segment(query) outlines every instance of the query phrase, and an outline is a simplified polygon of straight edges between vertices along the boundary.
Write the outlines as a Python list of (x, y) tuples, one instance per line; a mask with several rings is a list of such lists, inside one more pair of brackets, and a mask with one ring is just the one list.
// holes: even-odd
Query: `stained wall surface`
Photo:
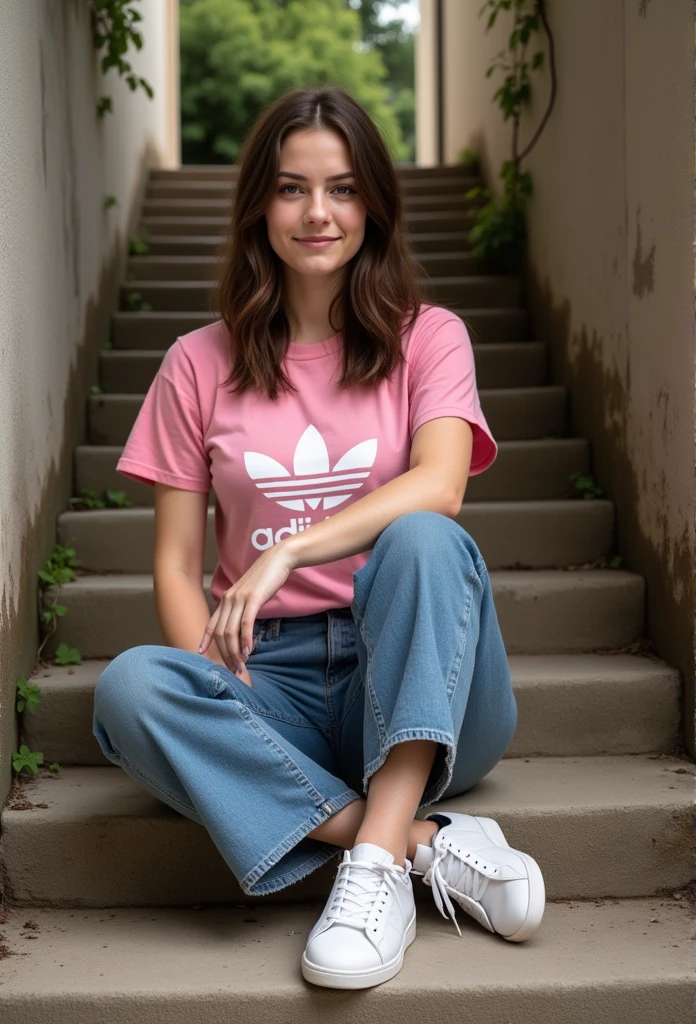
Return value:
[[(549, 343), (552, 381), (569, 387), (572, 433), (590, 439), (595, 479), (617, 508), (617, 549), (626, 568), (644, 576), (647, 585), (646, 630), (659, 656), (681, 669), (685, 696), (684, 734), (694, 752), (694, 256), (694, 7), (690, 0), (585, 0), (581, 3), (546, 3), (558, 83), (554, 106), (537, 142), (521, 166), (532, 174), (534, 193), (528, 209), (529, 239), (526, 285), (534, 339)], [(479, 150), (489, 188), (501, 195), (500, 165), (512, 156), (512, 120), (504, 121), (494, 94), (504, 79), (500, 69), (487, 79), (484, 73), (502, 49), (507, 53), (513, 12), (502, 11), (491, 31), (485, 32), (490, 8), (479, 18), (480, 0), (444, 0), (445, 154), (449, 163), (465, 145)], [(527, 61), (539, 49), (546, 55), (543, 69), (531, 71), (532, 103), (525, 107), (519, 130), (518, 152), (528, 145), (542, 121), (551, 95), (550, 43), (543, 29), (527, 46)], [(433, 42), (426, 33), (417, 41), (418, 83), (432, 81)], [(417, 163), (435, 163), (434, 133), (426, 128), (417, 138)], [(417, 94), (420, 124), (435, 120), (434, 95), (423, 87)], [(422, 22), (433, 22), (435, 0), (421, 0)]]
[[(105, 51), (94, 48), (88, 0), (2, 0), (0, 7), (0, 433), (2, 441), (0, 460), (0, 799), (5, 799), (11, 780), (11, 751), (16, 749), (15, 680), (32, 672), (38, 647), (37, 572), (54, 547), (56, 518), (72, 493), (72, 449), (84, 439), (85, 398), (97, 378), (98, 354), (104, 344), (147, 169), (149, 165), (178, 166), (180, 161), (178, 98), (178, 0), (141, 0), (143, 50), (130, 49), (126, 55), (136, 73), (148, 81), (156, 93), (151, 101), (140, 88), (133, 93), (113, 69), (102, 75), (99, 64)], [(97, 99), (103, 95), (112, 96), (114, 112), (96, 117)], [(104, 197), (116, 196), (117, 205), (105, 210)]]

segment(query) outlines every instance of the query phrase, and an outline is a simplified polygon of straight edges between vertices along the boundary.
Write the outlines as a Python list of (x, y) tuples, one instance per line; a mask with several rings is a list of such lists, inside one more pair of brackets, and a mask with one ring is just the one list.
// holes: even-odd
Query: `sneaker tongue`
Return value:
[(357, 860), (377, 861), (391, 864), (394, 860), (393, 855), (384, 849), (374, 844), (365, 842), (357, 845), (350, 851), (350, 861)]

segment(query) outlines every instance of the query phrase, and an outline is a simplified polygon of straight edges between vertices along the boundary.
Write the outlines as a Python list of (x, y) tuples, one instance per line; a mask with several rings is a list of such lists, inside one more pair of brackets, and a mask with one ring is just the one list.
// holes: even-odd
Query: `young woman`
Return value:
[[(517, 709), (486, 567), (474, 539), (456, 522), (469, 474), (484, 472), (498, 452), (480, 407), (471, 342), (462, 320), (445, 308), (423, 302), (417, 286), (419, 268), (407, 244), (399, 177), (380, 133), (364, 109), (340, 88), (289, 91), (264, 112), (247, 138), (239, 167), (229, 235), (216, 297), (220, 320), (178, 338), (163, 358), (117, 466), (121, 474), (155, 486), (154, 585), (158, 619), (169, 646), (141, 645), (122, 652), (102, 672), (95, 690), (94, 733), (107, 757), (158, 798), (205, 827), (247, 895), (277, 893), (344, 850), (326, 907), (308, 937), (301, 972), (313, 984), (341, 988), (369, 987), (395, 976), (416, 933), (412, 873), (430, 887), (437, 906), (455, 916), (452, 900), (489, 930), (515, 942), (528, 938), (540, 924), (546, 899), (542, 874), (532, 857), (510, 847), (495, 820), (447, 811), (414, 821), (418, 808), (468, 790), (499, 762), (516, 732)], [(217, 564), (211, 586), (212, 618), (202, 586), (208, 495), (214, 485)]]

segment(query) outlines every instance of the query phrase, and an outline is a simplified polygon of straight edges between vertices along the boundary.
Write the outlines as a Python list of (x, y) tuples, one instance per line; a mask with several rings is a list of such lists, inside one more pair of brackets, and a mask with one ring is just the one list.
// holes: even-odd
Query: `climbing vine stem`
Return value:
[[(489, 10), (486, 33), (492, 28), (501, 11), (513, 9), (513, 27), (508, 39), (509, 60), (505, 51), (500, 51), (485, 73), (488, 79), (498, 67), (505, 72), (504, 82), (494, 94), (505, 120), (511, 118), (513, 122), (511, 159), (503, 161), (499, 175), (504, 182), (503, 196), (496, 200), (488, 189), (476, 187), (466, 193), (467, 198), (483, 197), (487, 202), (477, 210), (475, 225), (468, 235), (475, 255), (484, 260), (493, 271), (516, 272), (521, 268), (526, 247), (526, 224), (525, 209), (527, 200), (532, 193), (531, 174), (521, 171), (521, 163), (536, 143), (549, 117), (554, 104), (557, 86), (553, 39), (545, 9), (545, 0), (486, 0), (479, 11), (479, 17)], [(525, 58), (526, 47), (541, 25), (548, 36), (551, 85), (549, 103), (536, 133), (523, 151), (519, 152), (519, 129), (522, 106), (531, 100), (530, 64)], [(531, 58), (531, 71), (540, 68), (544, 61), (544, 52), (538, 51)], [(468, 150), (462, 152), (463, 161)]]
[[(125, 57), (131, 43), (138, 51), (143, 47), (143, 38), (137, 26), (142, 20), (142, 15), (134, 5), (140, 0), (88, 0), (92, 16), (92, 28), (94, 45), (98, 51), (106, 47), (106, 52), (101, 60), (101, 69), (104, 74), (111, 68), (115, 68), (121, 76), (124, 76), (132, 92), (141, 87), (152, 100), (154, 91), (149, 83), (143, 78), (135, 74), (131, 65)], [(111, 97), (101, 96), (97, 105), (97, 115), (102, 118), (105, 113), (114, 111)]]

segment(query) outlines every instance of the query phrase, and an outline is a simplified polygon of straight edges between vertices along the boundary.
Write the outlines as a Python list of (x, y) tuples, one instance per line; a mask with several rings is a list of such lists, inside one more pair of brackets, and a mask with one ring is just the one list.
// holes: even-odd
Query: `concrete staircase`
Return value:
[[(423, 883), (413, 883), (419, 902), (418, 936), (399, 975), (381, 987), (353, 994), (314, 989), (301, 979), (299, 961), (307, 933), (322, 908), (337, 865), (331, 863), (280, 894), (257, 901), (244, 896), (205, 829), (155, 799), (104, 757), (91, 731), (94, 684), (106, 661), (130, 646), (163, 642), (156, 620), (151, 578), (155, 491), (115, 473), (116, 461), (163, 354), (176, 337), (216, 318), (206, 310), (214, 242), (222, 230), (233, 169), (189, 166), (179, 171), (152, 171), (143, 213), (150, 253), (128, 261), (135, 279), (124, 283), (109, 348), (101, 354), (101, 394), (87, 398), (88, 443), (75, 450), (74, 494), (84, 487), (125, 489), (135, 508), (62, 513), (57, 542), (74, 545), (83, 570), (59, 595), (69, 610), (45, 651), (48, 659), (64, 639), (83, 653), (81, 666), (41, 668), (34, 677), (43, 695), (36, 715), (25, 714), (22, 741), (63, 766), (57, 777), (45, 770), (10, 796), (1, 818), (0, 859), (4, 905), (0, 915), (0, 1009), (13, 1024), (85, 1024), (149, 1020), (160, 1022), (372, 1020), (354, 1001), (403, 1020), (475, 1021), (479, 1024), (625, 1021), (637, 1024), (685, 1020), (693, 997), (686, 951), (693, 864), (689, 839), (694, 767), (680, 746), (680, 673), (653, 655), (644, 634), (645, 587), (640, 575), (606, 565), (615, 552), (613, 503), (575, 498), (569, 474), (592, 468), (588, 442), (569, 435), (566, 389), (548, 383), (545, 345), (531, 338), (520, 278), (484, 274), (465, 241), (474, 210), (462, 195), (476, 181), (456, 168), (402, 169), (409, 227), (433, 300), (463, 315), (472, 332), (482, 406), (500, 449), (494, 467), (470, 480), (458, 522), (475, 536), (489, 569), (519, 708), (518, 732), (505, 758), (472, 792), (440, 805), (496, 818), (511, 844), (533, 854), (544, 872), (549, 903), (540, 930), (526, 944), (509, 944), (458, 912), (463, 938), (439, 915)], [(204, 582), (207, 590), (215, 564), (211, 493)], [(152, 312), (128, 312), (127, 294), (136, 290), (153, 306)]]

